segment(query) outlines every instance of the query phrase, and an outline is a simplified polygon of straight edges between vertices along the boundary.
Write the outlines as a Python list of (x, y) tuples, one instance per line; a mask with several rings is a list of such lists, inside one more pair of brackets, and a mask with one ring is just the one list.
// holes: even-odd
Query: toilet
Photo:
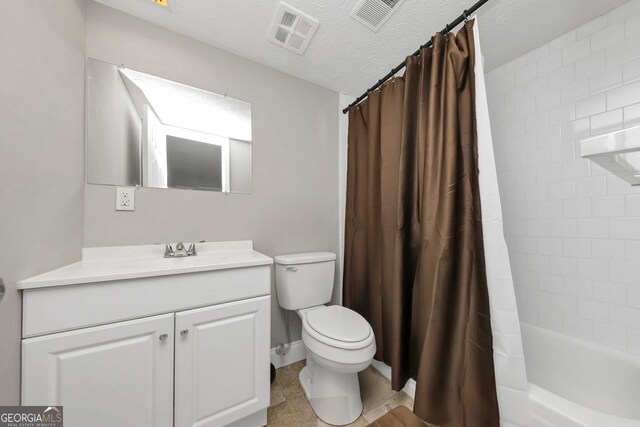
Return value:
[(302, 338), (307, 354), (306, 365), (300, 373), (300, 381), (305, 394), (317, 416), (326, 423), (337, 425), (345, 425), (353, 422), (362, 414), (362, 404), (357, 373), (367, 368), (370, 364), (376, 351), (375, 336), (369, 323), (359, 314), (342, 306), (325, 306), (330, 302), (333, 288), (336, 255), (329, 252), (319, 252), (275, 256), (276, 286), (279, 305), (284, 309), (296, 311), (302, 321)]

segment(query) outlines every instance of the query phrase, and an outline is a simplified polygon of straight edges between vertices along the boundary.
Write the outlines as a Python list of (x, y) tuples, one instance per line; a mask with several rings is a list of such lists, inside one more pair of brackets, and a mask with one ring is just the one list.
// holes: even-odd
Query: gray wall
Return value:
[[(228, 240), (253, 239), (256, 249), (270, 256), (293, 252), (326, 250), (338, 253), (338, 94), (334, 92), (195, 41), (93, 2), (88, 2), (87, 56), (113, 63), (246, 101), (252, 104), (253, 132), (253, 182), (251, 195), (143, 188), (136, 192), (135, 212), (114, 212), (115, 188), (106, 186), (86, 185), (85, 246), (145, 244), (161, 241)], [(272, 344), (285, 340), (283, 316), (274, 297), (272, 304)], [(293, 339), (300, 339), (299, 321), (294, 319)]]
[(20, 393), (21, 300), (15, 281), (52, 269), (79, 259), (83, 240), (83, 200), (85, 13), (85, 1), (4, 0), (0, 17), (0, 25), (3, 35), (0, 39), (0, 131), (0, 274), (7, 287), (7, 293), (0, 305), (0, 405), (18, 404)]

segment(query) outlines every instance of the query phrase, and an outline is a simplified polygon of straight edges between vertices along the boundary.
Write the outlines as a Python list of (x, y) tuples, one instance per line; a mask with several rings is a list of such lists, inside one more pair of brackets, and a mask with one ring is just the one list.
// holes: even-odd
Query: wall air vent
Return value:
[(318, 27), (319, 21), (286, 4), (281, 2), (278, 7), (276, 15), (270, 31), (269, 39), (273, 42), (296, 53), (302, 55)]
[(373, 31), (377, 32), (378, 30), (400, 6), (404, 0), (360, 0), (350, 15), (354, 19)]

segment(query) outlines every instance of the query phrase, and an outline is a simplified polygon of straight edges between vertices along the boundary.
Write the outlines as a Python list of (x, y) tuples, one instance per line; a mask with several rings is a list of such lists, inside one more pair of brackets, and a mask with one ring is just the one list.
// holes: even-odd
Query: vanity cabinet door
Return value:
[(176, 313), (175, 396), (175, 427), (204, 427), (225, 426), (268, 407), (269, 403), (270, 377), (270, 296), (256, 298)]
[(64, 426), (69, 427), (170, 427), (173, 423), (173, 382), (174, 318), (173, 314), (158, 316), (32, 338), (23, 340), (22, 401), (22, 405), (64, 405)]

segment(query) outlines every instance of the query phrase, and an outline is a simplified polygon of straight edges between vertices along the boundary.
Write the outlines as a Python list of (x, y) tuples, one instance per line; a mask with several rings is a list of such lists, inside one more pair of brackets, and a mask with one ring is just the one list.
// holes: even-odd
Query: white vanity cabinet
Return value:
[(169, 314), (23, 340), (23, 352), (22, 405), (64, 405), (65, 425), (101, 427), (125, 426), (172, 427), (174, 343), (174, 317)]
[[(128, 276), (120, 271), (116, 279), (91, 282), (97, 278), (88, 274), (93, 268), (103, 274), (106, 267), (103, 261), (94, 265), (90, 262), (78, 269), (86, 275), (86, 284), (66, 271), (68, 286), (61, 277), (61, 269), (20, 283), (23, 292), (22, 405), (63, 405), (66, 427), (180, 427), (203, 426), (259, 427), (266, 424), (266, 409), (269, 404), (270, 374), (270, 319), (271, 259), (253, 251), (251, 246), (248, 262), (240, 262), (241, 253), (222, 254), (216, 252), (191, 260), (167, 260), (166, 264), (154, 262), (158, 274), (139, 274), (139, 263), (117, 261), (116, 265), (136, 265), (136, 273)], [(177, 273), (169, 268), (174, 265), (182, 267)]]
[(269, 296), (254, 299), (176, 313), (175, 394), (175, 427), (200, 426), (204, 427), (225, 426), (238, 419), (238, 414), (250, 414), (269, 406), (269, 387), (263, 386), (270, 383), (270, 369), (269, 344), (270, 303)]

